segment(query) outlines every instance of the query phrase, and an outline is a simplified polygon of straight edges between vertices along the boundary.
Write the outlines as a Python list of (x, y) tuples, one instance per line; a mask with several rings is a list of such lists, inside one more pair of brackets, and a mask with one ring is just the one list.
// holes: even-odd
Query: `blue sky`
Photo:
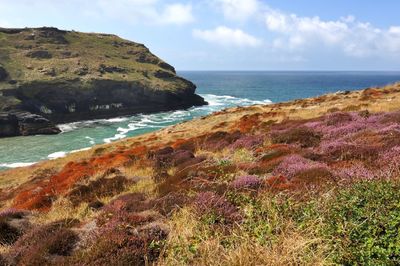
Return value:
[(0, 0), (0, 27), (11, 27), (55, 26), (64, 29), (91, 32), (100, 32), (113, 33), (130, 40), (143, 43), (154, 53), (173, 65), (179, 70), (400, 70), (400, 19), (398, 15), (400, 8), (400, 1), (393, 0), (269, 0), (89, 0)]

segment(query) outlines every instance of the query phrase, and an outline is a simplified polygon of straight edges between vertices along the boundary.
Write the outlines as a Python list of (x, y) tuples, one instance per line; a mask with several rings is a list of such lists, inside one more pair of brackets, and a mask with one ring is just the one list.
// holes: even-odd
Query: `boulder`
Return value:
[(8, 74), (5, 68), (1, 66), (0, 67), (0, 82), (6, 80), (8, 76)]
[(26, 54), (27, 57), (39, 59), (48, 59), (52, 58), (52, 54), (49, 52), (45, 50), (38, 50), (34, 51), (31, 51)]
[(47, 119), (39, 115), (33, 114), (26, 112), (18, 112), (14, 113), (0, 113), (0, 137), (5, 137), (18, 136), (20, 135), (24, 136), (28, 135), (47, 134), (57, 134), (61, 132), (54, 124)]

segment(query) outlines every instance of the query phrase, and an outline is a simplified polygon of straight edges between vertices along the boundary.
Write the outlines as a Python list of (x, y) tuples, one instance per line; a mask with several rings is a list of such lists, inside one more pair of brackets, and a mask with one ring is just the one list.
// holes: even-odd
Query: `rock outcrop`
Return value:
[(28, 113), (30, 112), (18, 112), (14, 113), (6, 113), (0, 114), (0, 137), (6, 137), (22, 135), (23, 136), (38, 134), (55, 134), (60, 133), (60, 130), (51, 122), (47, 119), (39, 115)]
[(58, 123), (125, 115), (182, 109), (206, 104), (203, 98), (195, 94), (196, 85), (176, 75), (174, 68), (151, 53), (144, 45), (125, 40), (113, 35), (64, 31), (53, 28), (0, 29), (0, 137), (21, 135), (44, 134), (54, 134), (60, 132), (53, 124)]

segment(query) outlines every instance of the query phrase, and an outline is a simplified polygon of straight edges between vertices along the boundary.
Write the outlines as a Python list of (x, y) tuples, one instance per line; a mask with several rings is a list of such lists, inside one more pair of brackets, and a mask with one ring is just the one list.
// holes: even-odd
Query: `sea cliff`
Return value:
[(144, 113), (182, 109), (206, 104), (203, 98), (195, 94), (196, 87), (193, 83), (178, 76), (173, 67), (154, 55), (144, 45), (126, 40), (114, 35), (93, 33), (83, 33), (43, 27), (39, 28), (10, 29), (0, 28), (0, 137), (17, 135), (52, 134), (60, 132), (54, 124), (58, 123)]

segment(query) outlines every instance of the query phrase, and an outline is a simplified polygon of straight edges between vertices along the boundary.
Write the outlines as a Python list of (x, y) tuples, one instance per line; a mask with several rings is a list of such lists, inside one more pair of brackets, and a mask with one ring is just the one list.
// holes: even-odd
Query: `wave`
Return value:
[[(149, 114), (139, 114), (131, 116), (118, 117), (107, 119), (88, 120), (58, 125), (63, 133), (68, 133), (76, 132), (73, 134), (63, 135), (62, 139), (71, 141), (69, 145), (60, 146), (60, 150), (46, 155), (45, 154), (32, 160), (39, 160), (48, 159), (52, 160), (64, 157), (71, 153), (89, 149), (93, 145), (101, 143), (108, 143), (131, 136), (134, 136), (159, 129), (198, 117), (207, 115), (213, 112), (230, 107), (254, 105), (257, 104), (270, 104), (271, 100), (254, 100), (226, 95), (200, 94), (210, 104), (202, 106), (194, 107), (184, 110), (180, 110)], [(34, 164), (36, 162), (17, 162), (13, 163), (4, 163), (0, 164), (0, 168), (11, 168), (27, 166)], [(83, 146), (91, 146), (86, 148), (76, 149)]]
[(67, 154), (67, 152), (63, 151), (58, 151), (60, 152), (55, 152), (48, 155), (47, 157), (51, 160), (53, 160), (59, 158), (65, 157)]
[(17, 162), (15, 163), (6, 163), (0, 164), (0, 168), (12, 168), (25, 167), (30, 166), (38, 162)]

